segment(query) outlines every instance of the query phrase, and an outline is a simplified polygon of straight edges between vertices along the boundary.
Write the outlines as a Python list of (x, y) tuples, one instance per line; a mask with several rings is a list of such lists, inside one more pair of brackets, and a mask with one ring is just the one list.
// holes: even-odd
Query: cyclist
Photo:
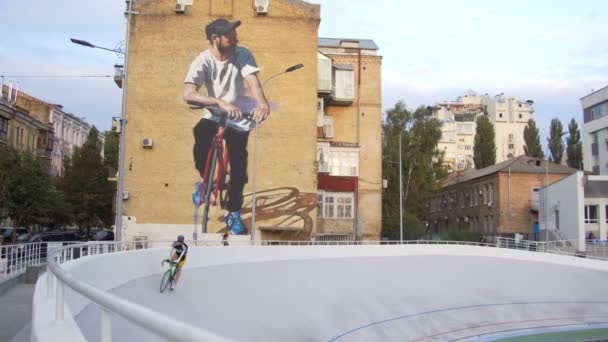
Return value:
[[(250, 111), (252, 120), (257, 123), (264, 121), (271, 112), (258, 77), (259, 69), (253, 56), (248, 49), (238, 46), (236, 28), (242, 25), (240, 21), (230, 22), (225, 19), (217, 19), (207, 25), (205, 30), (210, 46), (194, 59), (184, 81), (183, 97), (185, 101), (199, 103), (206, 106), (216, 106), (227, 112), (229, 120), (236, 125), (229, 125), (225, 132), (225, 140), (229, 154), (230, 172), (230, 183), (228, 194), (227, 212), (224, 218), (226, 224), (232, 234), (243, 234), (247, 232), (241, 218), (244, 187), (247, 181), (247, 145), (249, 130), (242, 116), (241, 110)], [(207, 154), (218, 125), (212, 116), (202, 117), (193, 130), (195, 143), (193, 150), (195, 166), (203, 178)], [(247, 96), (246, 84), (253, 98)], [(198, 91), (204, 86), (205, 94)], [(241, 126), (240, 130), (234, 126)]]
[(173, 282), (172, 283), (170, 289), (173, 290), (175, 285), (177, 286), (180, 276), (181, 270), (185, 263), (188, 250), (188, 246), (184, 241), (185, 239), (183, 235), (178, 235), (177, 240), (172, 243), (172, 247), (169, 258), (170, 260), (178, 263)]

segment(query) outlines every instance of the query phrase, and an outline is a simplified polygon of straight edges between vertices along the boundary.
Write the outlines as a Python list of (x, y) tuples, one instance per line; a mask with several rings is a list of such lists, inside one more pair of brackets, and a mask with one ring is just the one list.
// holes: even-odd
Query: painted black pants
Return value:
[[(248, 158), (247, 145), (249, 132), (240, 132), (228, 126), (224, 133), (224, 137), (228, 151), (230, 168), (230, 183), (228, 197), (227, 209), (232, 212), (241, 210), (243, 203), (243, 193), (244, 187), (247, 182), (247, 162)], [(193, 128), (193, 133), (195, 142), (193, 151), (195, 166), (202, 178), (204, 173), (208, 150), (217, 132), (218, 124), (209, 120), (203, 119)]]

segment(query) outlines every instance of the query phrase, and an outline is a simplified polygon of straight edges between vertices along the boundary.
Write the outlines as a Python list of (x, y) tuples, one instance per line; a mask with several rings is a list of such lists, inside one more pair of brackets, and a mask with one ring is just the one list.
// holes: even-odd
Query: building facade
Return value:
[[(63, 172), (63, 161), (64, 157), (71, 157), (76, 147), (81, 147), (85, 142), (91, 127), (84, 118), (80, 118), (70, 113), (63, 111), (62, 105), (52, 105), (50, 109), (49, 116), (50, 121), (53, 126), (55, 134), (54, 134), (52, 155), (51, 162), (51, 175), (61, 176)], [(101, 131), (98, 136), (100, 142), (104, 143), (105, 137)]]
[(382, 181), (381, 164), (381, 97), (380, 77), (382, 57), (377, 54), (378, 47), (372, 40), (356, 39), (319, 38), (318, 66), (317, 133), (318, 193), (317, 191), (318, 223), (317, 235), (330, 237), (334, 239), (344, 236), (378, 240), (381, 230), (381, 185)]
[[(301, 63), (303, 68), (275, 78), (264, 87), (265, 94), (274, 107), (269, 119), (259, 127), (256, 178), (256, 224), (253, 228), (251, 219), (253, 183), (254, 133), (249, 136), (248, 182), (245, 187), (242, 218), (249, 230), (254, 229), (256, 239), (281, 239), (304, 240), (315, 239), (325, 232), (334, 232), (328, 221), (318, 222), (318, 207), (330, 207), (330, 197), (337, 201), (331, 215), (339, 231), (367, 238), (379, 239), (380, 221), (380, 149), (379, 56), (361, 57), (367, 62), (357, 64), (359, 53), (335, 57), (350, 74), (327, 80), (330, 95), (335, 82), (351, 82), (351, 86), (337, 89), (350, 89), (351, 93), (335, 93), (335, 100), (345, 100), (341, 107), (330, 103), (327, 109), (335, 134), (333, 138), (319, 138), (318, 120), (319, 92), (318, 71), (320, 6), (297, 0), (274, 0), (261, 12), (248, 0), (212, 0), (206, 3), (197, 2), (176, 13), (175, 1), (133, 2), (134, 10), (139, 13), (133, 18), (129, 46), (128, 85), (125, 167), (123, 171), (125, 185), (123, 226), (125, 239), (144, 237), (150, 239), (173, 238), (179, 233), (189, 236), (197, 230), (200, 239), (200, 221), (194, 226), (191, 195), (200, 176), (194, 167), (192, 129), (202, 117), (200, 111), (191, 110), (182, 98), (184, 78), (193, 59), (208, 46), (204, 31), (207, 24), (218, 18), (242, 21), (237, 30), (239, 45), (251, 50), (260, 69), (259, 78), (263, 81), (293, 65)], [(318, 186), (329, 178), (320, 176), (316, 150), (319, 139), (326, 143), (337, 142), (335, 156), (340, 163), (332, 164), (340, 175), (347, 174), (346, 196), (318, 192)], [(219, 206), (212, 208), (208, 230), (211, 240), (224, 228), (223, 211)], [(364, 71), (360, 88), (369, 98), (356, 101), (355, 71), (359, 64)], [(365, 162), (373, 152), (379, 162), (372, 178), (369, 169), (352, 167)], [(362, 131), (370, 128), (373, 117), (378, 128), (376, 141)], [(378, 220), (356, 210), (357, 204), (377, 212)], [(379, 187), (359, 184), (364, 178), (370, 184), (377, 181)], [(378, 147), (364, 147), (363, 141), (373, 143)], [(367, 233), (367, 220), (373, 233)], [(367, 87), (374, 87), (376, 92), (366, 91)], [(355, 49), (365, 55), (367, 49)], [(323, 204), (317, 204), (319, 194)], [(362, 133), (357, 137), (357, 127)]]
[(476, 127), (476, 118), (486, 114), (495, 127), (496, 161), (498, 163), (524, 154), (523, 132), (533, 112), (533, 101), (521, 101), (511, 97), (506, 97), (502, 94), (494, 96), (484, 95), (479, 95), (471, 91), (467, 95), (458, 97), (456, 101), (437, 102), (433, 113), (434, 117), (443, 122), (442, 131), (442, 137), (437, 147), (445, 153), (444, 161), (451, 170), (462, 170), (470, 168), (474, 168), (473, 155), (474, 139)]
[(542, 189), (539, 195), (547, 198), (546, 214), (548, 225), (556, 240), (577, 240), (576, 250), (585, 252), (586, 246), (585, 241), (599, 239), (605, 241), (608, 237), (608, 175), (591, 175), (579, 170), (571, 175)]
[(583, 149), (583, 165), (585, 170), (592, 172), (597, 175), (608, 175), (608, 86), (585, 96), (580, 99), (583, 110), (583, 120), (584, 122), (582, 131)]
[(512, 236), (517, 233), (533, 238), (536, 224), (539, 230), (540, 219), (539, 214), (544, 204), (538, 194), (539, 190), (547, 184), (551, 184), (575, 172), (574, 169), (542, 160), (524, 156), (520, 156), (479, 170), (472, 169), (455, 172), (442, 181), (441, 189), (429, 202), (429, 228), (436, 234), (451, 232), (476, 232), (490, 237), (501, 236)]
[(53, 144), (53, 130), (48, 121), (48, 117), (43, 114), (49, 110), (50, 105), (16, 89), (6, 85), (0, 85), (1, 89), (0, 95), (0, 144), (12, 146), (23, 151), (29, 151), (33, 153), (39, 158), (46, 160), (50, 168), (51, 155)]

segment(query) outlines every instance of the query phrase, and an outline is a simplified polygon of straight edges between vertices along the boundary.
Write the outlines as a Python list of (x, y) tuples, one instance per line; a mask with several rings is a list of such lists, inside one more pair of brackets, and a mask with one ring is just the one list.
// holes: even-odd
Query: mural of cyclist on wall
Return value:
[[(229, 156), (230, 174), (230, 184), (228, 192), (227, 214), (223, 217), (226, 225), (232, 234), (246, 234), (247, 230), (241, 218), (244, 186), (247, 182), (247, 161), (248, 157), (247, 146), (249, 131), (255, 124), (266, 120), (270, 113), (270, 107), (258, 78), (259, 69), (251, 52), (247, 49), (237, 45), (238, 41), (236, 29), (241, 25), (240, 21), (230, 22), (225, 19), (217, 19), (208, 24), (205, 31), (210, 46), (196, 57), (191, 64), (184, 81), (183, 98), (189, 103), (218, 108), (227, 113), (228, 119), (224, 136)], [(193, 132), (195, 141), (193, 150), (195, 166), (203, 179), (207, 158), (207, 154), (219, 125), (219, 117), (204, 110), (204, 116), (194, 127)], [(201, 183), (197, 183), (193, 199), (197, 203), (201, 195)], [(251, 113), (251, 119), (244, 118), (245, 111)], [(245, 83), (251, 95), (247, 94)], [(206, 91), (200, 91), (202, 87)]]

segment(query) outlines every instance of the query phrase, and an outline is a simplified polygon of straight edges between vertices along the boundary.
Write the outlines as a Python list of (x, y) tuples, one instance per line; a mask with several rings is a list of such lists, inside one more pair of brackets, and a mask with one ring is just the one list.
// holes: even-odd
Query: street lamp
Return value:
[[(252, 200), (252, 212), (251, 235), (251, 241), (253, 242), (255, 239), (255, 224), (256, 202), (256, 188), (257, 154), (258, 130), (258, 126), (256, 123), (255, 128), (254, 150), (253, 171), (253, 178), (252, 193), (253, 191)], [(280, 75), (294, 71), (303, 67), (303, 64), (298, 64), (290, 67), (282, 71), (271, 76), (262, 83), (262, 89), (264, 89), (265, 85), (272, 79)]]
[(124, 52), (122, 49), (111, 49), (97, 46), (83, 40), (71, 38), (72, 43), (92, 48), (96, 48), (114, 52), (118, 55), (124, 55), (123, 84), (123, 88), (121, 106), (121, 111), (119, 121), (120, 136), (118, 162), (118, 177), (116, 197), (115, 230), (115, 241), (122, 241), (122, 225), (123, 203), (124, 181), (124, 166), (125, 152), (126, 130), (127, 119), (126, 118), (126, 108), (128, 84), (128, 62), (129, 56), (128, 52), (129, 48), (130, 33), (131, 19), (132, 15), (138, 13), (132, 11), (133, 0), (127, 0), (128, 7), (126, 12), (127, 16), (127, 27)]

